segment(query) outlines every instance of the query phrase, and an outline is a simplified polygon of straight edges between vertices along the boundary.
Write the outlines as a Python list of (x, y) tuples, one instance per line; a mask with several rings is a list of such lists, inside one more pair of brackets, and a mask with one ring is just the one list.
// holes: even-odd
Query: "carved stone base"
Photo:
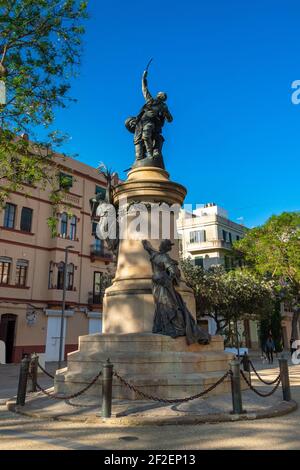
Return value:
[[(154, 312), (155, 308), (152, 293), (152, 269), (148, 254), (145, 250), (140, 239), (136, 240), (132, 235), (131, 220), (129, 216), (129, 221), (124, 238), (120, 240), (119, 248), (118, 263), (113, 285), (106, 290), (103, 307), (103, 333), (113, 333), (152, 332)], [(114, 190), (114, 203), (118, 204), (126, 198), (127, 203), (142, 202), (146, 204), (157, 203), (165, 203), (168, 209), (170, 205), (175, 204), (180, 207), (184, 199), (186, 192), (184, 187), (169, 180), (169, 174), (161, 168), (149, 167), (134, 168), (129, 172), (127, 181), (118, 185)], [(149, 211), (144, 217), (145, 226), (148, 227), (148, 236), (140, 237), (149, 239), (154, 248), (158, 248), (162, 238), (170, 238), (174, 243), (170, 256), (178, 261), (178, 239), (174, 238), (174, 226), (176, 222), (173, 211), (169, 213), (171, 233), (164, 237), (161, 217), (154, 220)], [(195, 303), (193, 293), (183, 280), (178, 289), (193, 315), (195, 312)], [(156, 240), (151, 237), (155, 230), (159, 236)]]
[[(90, 382), (93, 377), (98, 373), (101, 366), (109, 357), (116, 371), (130, 383), (137, 386), (141, 391), (165, 398), (180, 398), (196, 394), (216, 382), (228, 369), (228, 364), (234, 355), (223, 352), (223, 339), (219, 336), (213, 336), (210, 344), (205, 346), (199, 344), (187, 345), (184, 337), (173, 339), (167, 336), (145, 333), (135, 334), (94, 334), (80, 337), (79, 350), (68, 355), (68, 369), (59, 370), (55, 378), (55, 391), (60, 393), (69, 394), (77, 392)], [(139, 395), (122, 384), (118, 379), (114, 377), (113, 386), (113, 398), (139, 400)], [(88, 396), (101, 398), (101, 378), (97, 383), (86, 392)], [(230, 390), (230, 381), (226, 380), (211, 393), (220, 394)]]

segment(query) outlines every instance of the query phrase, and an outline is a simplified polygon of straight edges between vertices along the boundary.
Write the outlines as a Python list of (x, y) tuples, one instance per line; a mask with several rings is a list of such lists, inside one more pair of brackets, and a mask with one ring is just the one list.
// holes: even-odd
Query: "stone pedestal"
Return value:
[[(68, 354), (68, 368), (60, 370), (57, 374), (55, 380), (55, 391), (59, 393), (73, 394), (84, 388), (99, 371), (102, 365), (109, 358), (119, 375), (145, 393), (167, 399), (182, 398), (196, 394), (207, 388), (219, 380), (228, 369), (228, 364), (234, 355), (228, 353), (224, 353), (223, 338), (215, 335), (209, 345), (194, 344), (187, 346), (185, 337), (173, 339), (167, 336), (148, 333), (134, 333), (132, 334), (95, 334), (80, 337), (79, 350)], [(124, 399), (141, 399), (136, 393), (125, 386), (115, 377), (113, 383), (113, 398)], [(101, 398), (101, 378), (84, 394), (94, 398)], [(226, 380), (214, 390), (210, 394), (219, 394), (230, 390), (230, 380)]]
[[(155, 309), (152, 291), (152, 269), (148, 254), (142, 244), (142, 239), (148, 239), (154, 248), (158, 249), (161, 240), (167, 238), (175, 242), (170, 257), (178, 260), (178, 242), (172, 229), (176, 222), (176, 217), (169, 208), (174, 204), (177, 211), (183, 203), (186, 192), (184, 187), (169, 180), (169, 174), (163, 169), (151, 167), (140, 167), (129, 172), (127, 181), (117, 186), (113, 192), (114, 203), (122, 206), (126, 200), (126, 207), (138, 202), (150, 205), (164, 203), (166, 212), (170, 215), (171, 233), (165, 233), (161, 217), (153, 219), (149, 210), (143, 212), (141, 223), (148, 233), (142, 235), (139, 240), (132, 236), (134, 229), (132, 222), (136, 216), (128, 216), (128, 223), (119, 245), (119, 253), (115, 277), (112, 286), (105, 291), (103, 314), (103, 334), (88, 335), (80, 337), (79, 350), (68, 354), (68, 367), (57, 372), (55, 380), (55, 392), (70, 394), (84, 388), (99, 371), (103, 363), (109, 358), (117, 372), (129, 382), (145, 392), (163, 398), (180, 398), (196, 394), (216, 382), (228, 369), (228, 364), (233, 355), (224, 353), (223, 341), (220, 336), (213, 337), (209, 345), (195, 344), (188, 346), (185, 337), (174, 339), (170, 337), (151, 333)], [(137, 395), (114, 378), (113, 398), (140, 399)], [(195, 315), (195, 301), (192, 290), (188, 287), (183, 279), (178, 289), (192, 314)], [(101, 393), (101, 378), (86, 393), (90, 395), (100, 397)], [(229, 390), (230, 384), (228, 379), (211, 393), (220, 393)]]
[[(154, 248), (158, 249), (161, 239), (170, 238), (174, 244), (170, 256), (178, 261), (178, 239), (174, 238), (174, 227), (176, 223), (176, 216), (172, 210), (172, 205), (175, 210), (181, 208), (187, 190), (181, 185), (169, 180), (169, 175), (164, 169), (147, 167), (133, 169), (129, 172), (127, 181), (117, 186), (113, 194), (115, 204), (127, 204), (126, 208), (135, 203), (140, 202), (146, 205), (161, 204), (161, 213), (165, 218), (165, 223), (170, 215), (170, 232), (163, 233), (168, 224), (163, 225), (162, 216), (157, 217), (153, 211), (151, 216), (150, 208), (146, 214), (142, 214), (141, 225), (147, 229), (147, 234), (143, 234), (140, 239), (136, 240), (136, 233), (132, 233), (135, 228), (133, 220), (137, 217), (128, 215), (128, 223), (124, 231), (124, 239), (120, 239), (118, 262), (115, 276), (112, 286), (107, 289), (104, 296), (103, 317), (103, 333), (114, 333), (152, 332), (154, 312), (154, 303), (152, 293), (152, 271), (148, 253), (144, 250), (141, 240), (145, 238), (149, 240)], [(178, 290), (187, 304), (192, 314), (195, 314), (195, 303), (192, 291), (183, 280)], [(158, 238), (151, 238), (158, 234)]]

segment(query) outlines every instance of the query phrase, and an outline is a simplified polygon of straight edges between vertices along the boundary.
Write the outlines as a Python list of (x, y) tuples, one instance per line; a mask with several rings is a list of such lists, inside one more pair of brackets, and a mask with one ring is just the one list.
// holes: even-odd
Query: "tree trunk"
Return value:
[(300, 318), (300, 310), (297, 310), (293, 312), (292, 324), (291, 341), (299, 340), (300, 338), (298, 325), (298, 321)]

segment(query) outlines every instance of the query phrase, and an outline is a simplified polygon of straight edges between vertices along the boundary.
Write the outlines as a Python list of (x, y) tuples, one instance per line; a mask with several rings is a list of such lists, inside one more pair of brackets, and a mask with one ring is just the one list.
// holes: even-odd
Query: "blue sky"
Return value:
[(173, 123), (165, 125), (164, 160), (172, 179), (186, 186), (188, 190), (187, 203), (215, 202), (228, 210), (232, 220), (237, 221), (241, 216), (248, 227), (263, 223), (270, 215), (287, 210), (299, 210), (300, 138), (300, 106), (291, 103), (291, 83), (300, 78), (300, 4), (295, 0), (253, 0), (248, 2), (239, 0), (188, 0), (116, 1), (89, 0), (89, 11), (80, 76), (74, 81), (71, 94), (78, 99), (78, 103), (65, 110), (57, 112), (56, 126), (70, 134), (73, 138), (62, 150), (71, 153), (78, 153), (78, 160), (95, 166), (102, 160), (124, 177), (124, 170), (130, 166), (134, 158), (132, 135), (123, 127), (126, 117), (137, 114), (143, 103), (141, 88), (141, 74), (150, 57), (154, 58), (149, 73), (149, 88), (153, 94), (160, 90), (168, 92), (168, 105), (174, 117)]

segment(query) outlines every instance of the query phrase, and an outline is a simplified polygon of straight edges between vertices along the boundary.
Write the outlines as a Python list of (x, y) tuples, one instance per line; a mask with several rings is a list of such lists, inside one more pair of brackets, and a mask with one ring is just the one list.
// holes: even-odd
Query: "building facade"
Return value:
[[(246, 228), (242, 225), (230, 220), (227, 211), (214, 203), (208, 203), (190, 213), (182, 211), (177, 224), (178, 233), (182, 236), (181, 241), (181, 254), (183, 258), (188, 258), (192, 259), (195, 265), (208, 269), (215, 266), (222, 266), (226, 269), (231, 269), (241, 265), (241, 261), (234, 256), (233, 249), (233, 242), (243, 238)], [(256, 321), (248, 320), (239, 322), (238, 327), (239, 335), (242, 345), (249, 348), (258, 348), (259, 343), (258, 336), (258, 325)], [(208, 327), (210, 334), (215, 334), (216, 330), (216, 324), (212, 318), (207, 317)]]
[(233, 242), (242, 238), (246, 230), (244, 226), (229, 220), (227, 211), (213, 203), (205, 204), (203, 208), (199, 208), (190, 213), (182, 211), (178, 223), (178, 233), (182, 235), (181, 245), (182, 257), (187, 258), (189, 257), (193, 259), (195, 264), (201, 266), (206, 269), (212, 266), (223, 266), (227, 269), (235, 267), (236, 263), (232, 253), (232, 246)]
[(6, 343), (6, 362), (18, 362), (26, 353), (45, 353), (45, 360), (50, 361), (58, 360), (62, 314), (62, 302), (66, 248), (68, 247), (66, 290), (66, 304), (63, 329), (63, 349), (65, 354), (77, 348), (79, 335), (101, 331), (103, 279), (108, 270), (113, 272), (113, 265), (112, 255), (104, 249), (102, 242), (95, 237), (96, 222), (92, 223), (89, 200), (98, 193), (105, 194), (105, 182), (96, 169), (75, 160), (57, 155), (57, 159), (62, 169), (60, 179), (69, 185), (64, 197), (65, 204), (61, 205), (57, 215), (57, 236), (53, 237), (46, 221), (52, 215), (53, 207), (49, 198), (51, 191), (28, 186), (26, 193), (16, 192), (10, 194), (6, 206), (0, 213), (0, 339)]

